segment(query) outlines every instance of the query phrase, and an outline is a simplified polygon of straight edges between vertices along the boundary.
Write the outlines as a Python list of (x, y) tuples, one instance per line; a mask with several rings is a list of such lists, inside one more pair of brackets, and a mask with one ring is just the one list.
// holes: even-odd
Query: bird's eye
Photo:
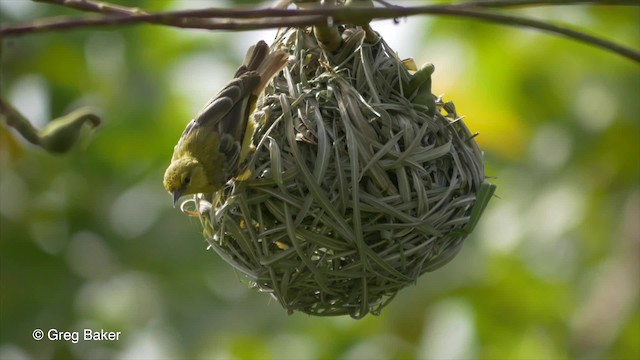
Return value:
[(190, 182), (190, 176), (186, 176), (188, 177), (185, 177), (184, 182), (185, 184), (189, 184)]

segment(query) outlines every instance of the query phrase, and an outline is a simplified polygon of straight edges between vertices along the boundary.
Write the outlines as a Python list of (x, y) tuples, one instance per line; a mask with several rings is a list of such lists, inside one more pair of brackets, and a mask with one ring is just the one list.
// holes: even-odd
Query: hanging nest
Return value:
[(248, 166), (253, 172), (248, 179), (235, 182), (206, 200), (204, 195), (195, 196), (195, 207), (210, 246), (227, 262), (246, 276), (259, 291), (270, 292), (286, 310), (324, 316), (348, 314), (358, 319), (369, 313), (378, 314), (402, 288), (415, 282), (421, 274), (437, 269), (452, 259), (477, 221), (493, 191), (493, 186), (485, 182), (482, 155), (472, 135), (456, 113), (452, 103), (444, 103), (431, 94), (429, 76), (427, 90), (407, 92), (414, 76), (381, 38), (371, 42), (360, 27), (339, 27), (343, 44), (337, 52), (322, 51), (311, 29), (289, 29), (280, 33), (273, 46), (289, 52), (293, 61), (276, 77), (259, 102), (260, 111), (255, 118), (258, 126), (253, 138), (255, 149)]

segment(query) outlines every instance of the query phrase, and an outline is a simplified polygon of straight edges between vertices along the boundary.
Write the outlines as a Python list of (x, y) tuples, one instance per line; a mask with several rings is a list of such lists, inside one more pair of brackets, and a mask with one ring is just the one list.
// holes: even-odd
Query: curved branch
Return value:
[[(562, 36), (575, 40), (618, 54), (640, 63), (640, 51), (588, 34), (534, 19), (489, 12), (483, 8), (490, 7), (540, 4), (545, 5), (564, 3), (587, 3), (587, 1), (550, 1), (512, 0), (476, 1), (446, 5), (432, 5), (413, 7), (394, 6), (385, 8), (325, 7), (309, 9), (257, 9), (249, 10), (213, 8), (155, 13), (146, 13), (138, 9), (97, 3), (86, 0), (38, 0), (42, 2), (64, 5), (82, 10), (105, 13), (109, 16), (74, 19), (69, 18), (45, 20), (7, 27), (0, 29), (0, 35), (9, 36), (48, 31), (93, 26), (123, 25), (145, 23), (158, 24), (183, 28), (194, 28), (220, 30), (250, 30), (285, 27), (317, 26), (330, 22), (337, 23), (364, 23), (376, 19), (389, 19), (417, 15), (442, 15), (475, 19), (502, 25), (535, 29)], [(627, 5), (627, 1), (613, 1), (614, 3)]]
[(475, 11), (456, 9), (456, 11), (451, 13), (444, 11), (440, 15), (449, 15), (479, 19), (497, 24), (518, 27), (531, 28), (548, 32), (554, 34), (559, 35), (609, 51), (640, 63), (640, 51), (586, 33), (555, 25), (547, 22), (521, 17)]
[(463, 3), (459, 3), (456, 5), (465, 6), (483, 7), (492, 8), (504, 8), (542, 6), (573, 5), (605, 5), (609, 6), (613, 5), (630, 6), (636, 6), (640, 5), (637, 0), (479, 0), (475, 1), (471, 1)]

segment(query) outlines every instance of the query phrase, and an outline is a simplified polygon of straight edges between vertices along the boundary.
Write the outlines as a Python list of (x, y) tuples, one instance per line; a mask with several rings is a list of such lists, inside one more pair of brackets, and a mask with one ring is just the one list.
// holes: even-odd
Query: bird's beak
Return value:
[(175, 208), (178, 201), (182, 195), (183, 194), (183, 190), (181, 189), (177, 189), (172, 192), (173, 198), (173, 207)]

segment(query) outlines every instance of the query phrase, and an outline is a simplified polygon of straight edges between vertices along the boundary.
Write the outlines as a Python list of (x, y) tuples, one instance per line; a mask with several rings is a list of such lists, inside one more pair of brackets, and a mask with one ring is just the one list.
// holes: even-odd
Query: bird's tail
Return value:
[(281, 70), (287, 65), (289, 55), (285, 52), (281, 50), (270, 52), (269, 46), (265, 42), (261, 40), (257, 44), (250, 47), (245, 57), (243, 65), (250, 71), (256, 71), (260, 76), (260, 81), (253, 94), (257, 96), (263, 91), (269, 81)]

